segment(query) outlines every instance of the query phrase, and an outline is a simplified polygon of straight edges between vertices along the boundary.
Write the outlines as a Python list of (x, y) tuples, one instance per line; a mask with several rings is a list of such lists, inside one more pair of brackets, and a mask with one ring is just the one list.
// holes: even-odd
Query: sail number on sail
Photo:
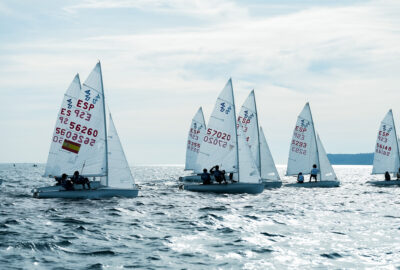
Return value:
[(306, 124), (302, 123), (302, 126), (300, 126), (296, 125), (293, 135), (291, 151), (299, 154), (306, 155), (307, 153), (307, 149), (306, 151), (307, 145), (307, 144), (308, 143), (304, 142), (305, 137), (304, 133), (307, 132), (307, 126), (309, 125), (308, 121)]
[[(254, 116), (254, 114), (252, 113), (249, 115), (247, 110), (244, 111), (244, 115), (243, 117), (241, 116), (238, 117), (238, 122), (236, 126), (236, 128), (239, 128), (239, 123), (243, 124), (242, 125), (242, 129), (245, 134), (248, 130), (248, 126), (247, 125), (251, 123), (251, 121)], [(250, 137), (251, 136), (246, 136), (246, 141), (249, 141)]]
[(194, 123), (192, 128), (190, 128), (189, 137), (193, 140), (188, 140), (187, 149), (194, 152), (199, 153), (200, 145), (200, 143), (198, 143), (199, 139), (199, 137), (198, 135), (203, 127), (203, 125), (199, 125), (198, 127), (197, 123)]
[(384, 145), (388, 142), (388, 137), (389, 137), (391, 130), (392, 132), (392, 127), (386, 130), (386, 125), (384, 125), (383, 124), (382, 129), (384, 129), (379, 131), (378, 140), (382, 143), (377, 143), (375, 152), (378, 154), (380, 154), (386, 156), (390, 156), (391, 150), (392, 150), (391, 146)]
[(224, 132), (219, 131), (214, 129), (208, 128), (207, 130), (207, 134), (208, 135), (204, 136), (203, 141), (212, 144), (225, 148), (227, 146), (227, 142), (230, 141), (231, 137), (231, 135)]
[(96, 141), (94, 138), (98, 136), (99, 131), (83, 124), (77, 123), (83, 121), (88, 124), (89, 124), (92, 118), (92, 112), (95, 108), (95, 103), (100, 99), (100, 95), (98, 95), (91, 100), (90, 94), (90, 90), (86, 90), (84, 100), (80, 99), (76, 100), (75, 108), (73, 108), (73, 99), (66, 99), (66, 106), (61, 108), (59, 115), (59, 120), (57, 123), (53, 137), (53, 141), (61, 144), (62, 149), (78, 154), (82, 144), (90, 146), (94, 146)]

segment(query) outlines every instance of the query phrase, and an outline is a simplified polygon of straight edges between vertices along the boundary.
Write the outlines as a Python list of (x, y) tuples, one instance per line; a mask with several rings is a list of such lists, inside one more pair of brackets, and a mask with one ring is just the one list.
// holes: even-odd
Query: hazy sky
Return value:
[(391, 107), (397, 120), (400, 115), (400, 1), (318, 1), (278, 0), (271, 1), (161, 0), (128, 0), (28, 1), (2, 0), (0, 4), (0, 91), (1, 95), (0, 118), (1, 129), (0, 150), (0, 162), (46, 162), (54, 126), (64, 93), (77, 71), (83, 82), (99, 58), (102, 64), (106, 98), (130, 164), (184, 164), (188, 127), (199, 106), (203, 106), (207, 121), (219, 93), (228, 79), (232, 76), (236, 103), (238, 110), (251, 89), (255, 89), (260, 121), (276, 162), (282, 164), (287, 162), (290, 140), (297, 116), (306, 102), (310, 102), (316, 127), (328, 153), (373, 152), (379, 122)]

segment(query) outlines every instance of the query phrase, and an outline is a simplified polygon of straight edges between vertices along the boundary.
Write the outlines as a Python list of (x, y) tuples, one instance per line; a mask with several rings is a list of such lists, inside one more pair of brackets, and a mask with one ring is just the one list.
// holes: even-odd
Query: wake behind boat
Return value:
[(108, 136), (106, 127), (105, 104), (101, 68), (100, 63), (98, 63), (81, 88), (78, 74), (73, 80), (64, 97), (57, 119), (44, 176), (61, 178), (63, 173), (71, 175), (76, 171), (81, 178), (99, 177), (100, 181), (89, 182), (88, 189), (84, 189), (85, 184), (67, 185), (68, 179), (62, 185), (33, 189), (33, 196), (37, 198), (72, 198), (76, 199), (89, 198), (107, 198), (116, 196), (121, 197), (137, 197), (138, 193), (118, 135), (110, 113)]
[[(287, 184), (284, 186), (295, 187), (338, 187), (340, 183), (330, 163), (319, 136), (316, 137), (315, 130), (309, 103), (306, 104), (298, 117), (291, 142), (286, 176), (298, 176), (298, 180), (302, 178), (303, 183), (295, 183)], [(304, 175), (310, 175), (309, 179), (305, 179)], [(310, 179), (314, 178), (315, 182), (309, 182)]]
[[(188, 191), (222, 193), (261, 193), (265, 186), (262, 184), (258, 170), (252, 158), (250, 150), (243, 133), (242, 126), (236, 129), (236, 118), (235, 107), (232, 83), (231, 78), (227, 83), (217, 99), (214, 109), (210, 117), (206, 133), (200, 146), (197, 159), (197, 163), (202, 165), (194, 168), (194, 173), (198, 174), (202, 174), (202, 168), (210, 168), (217, 165), (227, 173), (238, 175), (238, 183), (220, 184), (194, 184), (184, 183), (183, 188)], [(239, 152), (241, 158), (239, 167)]]
[[(376, 180), (366, 182), (372, 185), (382, 186), (386, 186), (399, 185), (400, 181), (399, 179), (400, 167), (400, 158), (398, 140), (396, 129), (393, 116), (391, 108), (381, 122), (376, 141), (375, 148), (373, 164), (372, 174), (384, 174), (386, 179), (382, 181)], [(390, 174), (392, 173), (397, 179), (395, 180), (391, 180)]]

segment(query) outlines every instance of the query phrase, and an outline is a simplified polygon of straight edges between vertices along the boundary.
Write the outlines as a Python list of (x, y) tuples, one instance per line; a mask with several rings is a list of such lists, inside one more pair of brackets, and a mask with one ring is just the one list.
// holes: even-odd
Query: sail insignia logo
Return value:
[(301, 127), (307, 128), (310, 124), (310, 122), (303, 119), (301, 121)]
[(389, 127), (388, 130), (385, 124), (382, 126), (383, 131), (388, 132), (386, 133), (390, 133), (392, 131), (392, 127)]

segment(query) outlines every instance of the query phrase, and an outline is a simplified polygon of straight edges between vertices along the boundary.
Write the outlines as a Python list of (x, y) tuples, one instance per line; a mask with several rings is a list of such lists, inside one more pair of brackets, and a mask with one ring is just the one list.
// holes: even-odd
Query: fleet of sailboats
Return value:
[[(83, 185), (76, 184), (67, 190), (64, 185), (42, 186), (31, 191), (36, 198), (106, 198), (115, 196), (132, 198), (138, 196), (139, 190), (135, 183), (110, 112), (107, 122), (106, 115), (106, 107), (101, 67), (99, 61), (82, 86), (78, 75), (76, 75), (65, 93), (53, 133), (48, 158), (45, 169), (44, 177), (57, 178), (66, 173), (70, 178), (76, 170), (82, 177), (91, 178), (90, 188), (85, 189)], [(188, 134), (186, 152), (185, 171), (192, 171), (191, 175), (180, 177), (183, 189), (189, 191), (223, 193), (244, 193), (259, 194), (266, 188), (279, 188), (283, 184), (276, 167), (263, 130), (259, 123), (255, 94), (253, 89), (242, 105), (237, 116), (232, 83), (230, 78), (218, 97), (207, 125), (201, 106), (192, 119)], [(316, 174), (317, 180), (306, 179), (286, 184), (289, 187), (338, 187), (340, 183), (328, 158), (321, 140), (316, 131), (309, 103), (306, 104), (297, 118), (290, 145), (286, 176), (295, 176)], [(390, 109), (380, 124), (375, 147), (372, 174), (400, 174), (400, 148), (392, 111)], [(201, 178), (204, 168), (209, 169), (217, 165), (221, 168), (229, 182), (221, 184), (203, 184)], [(368, 181), (374, 185), (400, 185), (400, 179), (389, 181)]]
[(396, 175), (400, 170), (400, 159), (398, 139), (395, 125), (392, 110), (390, 109), (381, 122), (378, 132), (375, 147), (372, 174), (385, 174), (386, 172), (391, 173), (396, 177), (396, 180), (388, 181), (369, 181), (370, 184), (377, 185), (400, 185), (400, 180), (398, 180)]

